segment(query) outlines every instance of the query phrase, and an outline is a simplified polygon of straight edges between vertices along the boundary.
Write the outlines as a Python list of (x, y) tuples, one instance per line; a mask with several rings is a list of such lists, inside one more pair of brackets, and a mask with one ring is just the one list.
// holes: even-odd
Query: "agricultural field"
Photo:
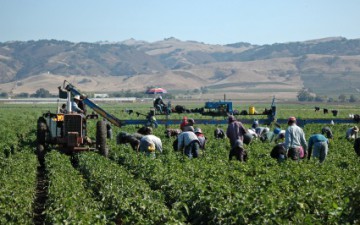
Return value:
[[(162, 139), (164, 151), (153, 159), (133, 151), (130, 145), (117, 145), (115, 135), (122, 131), (133, 133), (140, 127), (131, 125), (120, 128), (113, 126), (113, 138), (107, 141), (111, 151), (107, 158), (96, 152), (84, 152), (69, 156), (52, 149), (47, 152), (44, 165), (41, 167), (36, 155), (36, 133), (38, 117), (49, 110), (55, 112), (56, 105), (12, 105), (2, 104), (0, 111), (0, 224), (246, 224), (360, 224), (360, 157), (356, 156), (352, 143), (344, 138), (346, 129), (355, 124), (338, 124), (330, 125), (335, 137), (330, 143), (328, 156), (322, 165), (316, 160), (287, 161), (280, 163), (270, 157), (270, 152), (275, 143), (266, 143), (256, 140), (246, 146), (250, 158), (244, 163), (228, 159), (230, 145), (227, 139), (216, 139), (212, 136), (216, 125), (194, 124), (201, 128), (208, 139), (206, 150), (196, 159), (188, 159), (180, 153), (173, 150), (172, 144), (175, 139), (165, 137), (163, 125), (155, 129), (153, 133)], [(292, 115), (301, 118), (336, 118), (332, 115), (314, 111), (314, 105), (278, 104), (278, 118), (287, 118)], [(150, 107), (145, 104), (120, 104), (115, 105), (103, 105), (105, 110), (121, 119), (145, 119), (126, 113), (124, 109), (132, 109), (145, 113)], [(339, 110), (338, 118), (348, 118), (348, 114), (360, 114), (360, 107), (352, 105), (319, 105), (326, 108)], [(307, 138), (314, 133), (319, 133), (324, 124), (307, 124), (304, 129)], [(94, 140), (96, 121), (88, 121), (88, 135)], [(240, 120), (245, 119), (265, 118), (261, 116), (238, 116)], [(179, 120), (179, 125), (183, 115), (171, 114), (170, 118)], [(190, 118), (198, 119), (207, 117), (194, 114), (186, 114)], [(259, 111), (268, 105), (254, 105)], [(202, 107), (193, 103), (189, 107)], [(249, 105), (242, 105), (242, 109), (248, 109)], [(227, 124), (222, 124), (221, 128), (226, 129)], [(284, 130), (287, 124), (281, 124)]]

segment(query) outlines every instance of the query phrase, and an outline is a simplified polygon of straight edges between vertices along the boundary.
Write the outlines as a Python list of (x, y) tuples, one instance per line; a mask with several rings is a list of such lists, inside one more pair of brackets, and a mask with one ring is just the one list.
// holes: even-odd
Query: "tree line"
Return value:
[(359, 100), (358, 97), (352, 94), (349, 96), (348, 96), (344, 94), (340, 94), (337, 98), (338, 99), (331, 97), (323, 96), (311, 93), (308, 89), (304, 88), (298, 92), (297, 97), (298, 101), (303, 102), (307, 101), (310, 102), (351, 102), (351, 103), (360, 101)]
[[(35, 93), (31, 94), (24, 92), (17, 94), (13, 94), (5, 92), (0, 92), (0, 98), (10, 98), (8, 97), (15, 98), (55, 98), (59, 95), (50, 93), (47, 89), (41, 88), (35, 91)], [(121, 97), (126, 97), (147, 98), (151, 97), (150, 98), (154, 97), (154, 95), (150, 95), (143, 92), (134, 92), (130, 90), (125, 90), (127, 91), (121, 90), (123, 91), (108, 93), (109, 98), (110, 97), (118, 98)], [(165, 93), (161, 95), (167, 99), (173, 99), (176, 97), (170, 93)], [(90, 93), (86, 94), (88, 97), (92, 98), (94, 97), (94, 93)]]

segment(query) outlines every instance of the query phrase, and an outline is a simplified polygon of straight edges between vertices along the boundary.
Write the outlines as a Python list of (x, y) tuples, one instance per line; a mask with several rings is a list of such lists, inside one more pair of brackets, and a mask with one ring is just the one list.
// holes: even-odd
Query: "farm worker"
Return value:
[(257, 127), (256, 126), (255, 131), (258, 137), (260, 137), (264, 134), (270, 131), (268, 127)]
[(67, 113), (66, 106), (65, 102), (64, 104), (61, 104), (63, 105), (59, 108), (58, 112), (59, 110), (59, 113)]
[(250, 128), (249, 127), (248, 132), (253, 138), (257, 138), (258, 136), (258, 135), (255, 130), (254, 128)]
[(86, 116), (87, 112), (86, 106), (83, 100), (87, 97), (84, 95), (80, 95), (80, 103), (79, 101), (78, 105), (81, 110), (83, 110), (83, 114), (85, 114)]
[(269, 131), (267, 132), (263, 132), (261, 136), (260, 135), (260, 140), (263, 142), (272, 142), (275, 136), (276, 136), (273, 131)]
[(257, 129), (255, 128), (259, 127), (259, 123), (258, 120), (254, 120), (253, 125), (252, 123), (252, 128)]
[(354, 144), (354, 148), (355, 152), (359, 157), (360, 155), (360, 138), (356, 138)]
[(332, 139), (333, 138), (333, 134), (330, 128), (328, 127), (323, 127), (321, 131), (322, 135), (324, 135), (327, 137), (325, 138)]
[(243, 144), (249, 145), (253, 139), (254, 138), (256, 138), (256, 136), (255, 136), (247, 130), (248, 132), (243, 135)]
[(285, 145), (284, 147), (284, 143), (279, 143), (275, 145), (272, 150), (270, 154), (271, 157), (278, 160), (278, 162), (282, 162), (287, 159)]
[(320, 163), (322, 163), (325, 159), (327, 155), (328, 151), (328, 140), (324, 135), (320, 134), (314, 134), (310, 136), (308, 144), (308, 159), (310, 159), (312, 152), (312, 148), (313, 150), (313, 156), (314, 158), (318, 158)]
[(73, 102), (72, 100), (71, 105), (72, 111), (79, 113), (84, 113), (84, 110), (79, 107), (80, 101), (81, 103), (80, 95), (75, 95), (73, 98)]
[(183, 128), (182, 131), (194, 131), (194, 127), (193, 127), (195, 123), (194, 119), (189, 119), (188, 118), (187, 123)]
[(178, 145), (177, 150), (179, 151), (183, 151), (184, 154), (190, 158), (197, 158), (199, 154), (200, 143), (198, 138), (194, 132), (194, 130), (190, 131), (185, 131), (179, 134), (178, 139), (177, 137), (178, 142)]
[(180, 125), (180, 128), (183, 132), (183, 128), (188, 124), (188, 118), (185, 116), (184, 116)]
[(229, 156), (229, 160), (232, 160), (233, 156), (235, 156), (237, 160), (241, 161), (242, 162), (246, 162), (248, 157), (247, 151), (245, 150), (243, 146), (243, 142), (241, 140), (237, 139), (234, 144), (230, 151)]
[(285, 142), (284, 144), (288, 154), (288, 157), (294, 160), (297, 160), (306, 156), (307, 144), (307, 143), (305, 139), (305, 135), (303, 131), (300, 127), (296, 125), (296, 118), (291, 116), (288, 120), (288, 127), (285, 132)]
[(154, 101), (154, 107), (160, 111), (161, 114), (163, 112), (163, 108), (166, 106), (162, 99), (162, 96), (157, 97)]
[(147, 121), (147, 125), (150, 126), (154, 126), (152, 127), (156, 128), (158, 127), (158, 123), (155, 117), (152, 113), (153, 112), (149, 112), (146, 117)]
[(154, 157), (156, 156), (156, 151), (160, 151), (158, 152), (162, 153), (162, 144), (161, 139), (152, 134), (152, 129), (151, 127), (147, 127), (146, 129), (145, 127), (145, 134), (140, 140), (139, 151), (145, 153), (147, 156)]
[(238, 139), (239, 140), (242, 142), (243, 142), (244, 136), (247, 132), (247, 130), (240, 121), (237, 121), (235, 117), (232, 115), (231, 114), (228, 118), (228, 125), (226, 133), (226, 136), (229, 138), (231, 147), (232, 149), (235, 145), (235, 143)]
[(201, 128), (195, 128), (194, 132), (196, 135), (199, 141), (200, 147), (203, 151), (205, 148), (207, 139), (202, 132)]
[(285, 136), (285, 130), (283, 130), (279, 128), (275, 128), (274, 131), (275, 137), (274, 141), (276, 142), (274, 143), (277, 143), (282, 140), (284, 140)]
[(346, 138), (347, 140), (351, 140), (356, 139), (359, 131), (359, 128), (357, 126), (353, 126), (355, 127), (349, 128), (346, 132)]
[(214, 135), (215, 139), (224, 139), (226, 136), (224, 130), (218, 127), (214, 130)]

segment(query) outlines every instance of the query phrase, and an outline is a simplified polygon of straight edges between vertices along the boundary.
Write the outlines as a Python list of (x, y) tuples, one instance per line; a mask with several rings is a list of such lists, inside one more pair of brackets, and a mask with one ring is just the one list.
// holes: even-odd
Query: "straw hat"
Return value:
[(356, 126), (354, 126), (353, 129), (354, 132), (358, 132), (359, 130), (360, 129)]
[(201, 128), (195, 128), (194, 133), (198, 133), (202, 134), (202, 132)]

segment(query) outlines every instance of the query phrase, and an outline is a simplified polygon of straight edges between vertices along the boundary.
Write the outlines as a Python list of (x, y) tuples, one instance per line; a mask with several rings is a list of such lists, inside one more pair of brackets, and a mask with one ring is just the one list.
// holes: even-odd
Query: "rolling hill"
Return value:
[(358, 88), (360, 84), (360, 39), (349, 40), (341, 37), (336, 37), (302, 42), (282, 43), (277, 43), (270, 45), (254, 45), (242, 42), (225, 45), (213, 45), (192, 41), (182, 41), (175, 38), (170, 38), (151, 43), (132, 39), (114, 43), (105, 42), (93, 43), (82, 42), (78, 43), (55, 40), (45, 40), (21, 42), (17, 41), (0, 43), (0, 92), (14, 94), (26, 92), (33, 93), (40, 88), (45, 88), (51, 92), (55, 93), (64, 80), (68, 80), (85, 92), (114, 92), (124, 90), (143, 91), (150, 86), (161, 86), (174, 93), (188, 93), (196, 89), (206, 88), (208, 92), (194, 97), (211, 98), (225, 94), (231, 98), (267, 98), (274, 95), (278, 98), (289, 99), (295, 99), (298, 91), (304, 87), (319, 95), (336, 96), (340, 93), (358, 95)]

